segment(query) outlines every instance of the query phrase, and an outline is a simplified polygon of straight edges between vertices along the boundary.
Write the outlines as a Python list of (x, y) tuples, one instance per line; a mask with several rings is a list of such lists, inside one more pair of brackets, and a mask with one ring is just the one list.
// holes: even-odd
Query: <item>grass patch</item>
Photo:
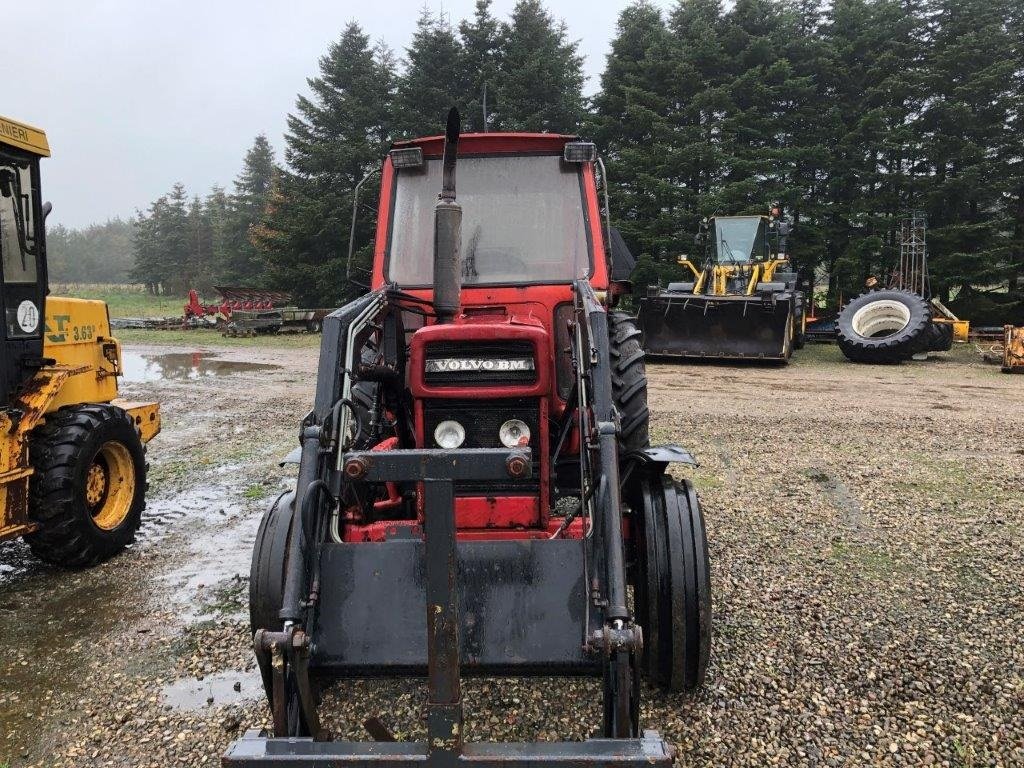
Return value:
[(239, 337), (223, 337), (219, 331), (211, 329), (175, 330), (141, 329), (118, 329), (115, 336), (124, 343), (144, 344), (158, 346), (162, 345), (197, 348), (204, 347), (235, 348), (267, 348), (310, 349), (319, 347), (321, 338), (320, 334), (284, 334), (243, 338)]
[(52, 286), (52, 295), (84, 299), (101, 300), (107, 303), (111, 317), (181, 317), (187, 297), (166, 295), (154, 296), (146, 293), (141, 286), (126, 284), (56, 284)]
[(266, 489), (261, 484), (253, 484), (246, 488), (243, 493), (244, 498), (251, 500), (257, 500), (263, 498), (266, 493)]
[(219, 616), (228, 616), (242, 612), (248, 608), (248, 578), (236, 576), (212, 589), (206, 600), (203, 601), (202, 607), (205, 613), (209, 613)]
[(838, 562), (855, 566), (862, 574), (870, 578), (889, 578), (895, 575), (899, 569), (889, 554), (862, 544), (852, 544), (839, 541), (832, 543), (831, 555)]

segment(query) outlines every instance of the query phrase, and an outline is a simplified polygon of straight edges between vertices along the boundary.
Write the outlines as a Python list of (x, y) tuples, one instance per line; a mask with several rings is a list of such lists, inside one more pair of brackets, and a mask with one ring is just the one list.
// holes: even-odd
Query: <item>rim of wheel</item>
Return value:
[(125, 445), (116, 441), (109, 441), (102, 446), (94, 457), (86, 475), (86, 502), (94, 524), (102, 530), (113, 530), (122, 524), (128, 516), (134, 500), (136, 484), (134, 465), (131, 453)]
[(877, 300), (869, 303), (859, 309), (854, 313), (851, 323), (853, 331), (863, 338), (885, 338), (896, 334), (902, 331), (911, 323), (911, 310), (904, 303), (893, 300)]

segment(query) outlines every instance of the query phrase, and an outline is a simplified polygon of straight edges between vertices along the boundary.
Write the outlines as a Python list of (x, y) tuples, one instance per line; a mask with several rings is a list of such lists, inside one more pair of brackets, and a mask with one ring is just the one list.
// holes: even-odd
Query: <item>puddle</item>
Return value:
[(150, 382), (162, 380), (184, 380), (223, 376), (239, 373), (278, 370), (281, 366), (271, 364), (217, 359), (215, 355), (204, 352), (154, 354), (144, 354), (122, 350), (122, 360), (124, 373), (123, 382)]
[(164, 703), (178, 710), (196, 710), (208, 706), (221, 706), (255, 698), (263, 694), (262, 684), (257, 671), (228, 671), (205, 676), (202, 680), (191, 678), (185, 678), (174, 681), (163, 688), (162, 695)]

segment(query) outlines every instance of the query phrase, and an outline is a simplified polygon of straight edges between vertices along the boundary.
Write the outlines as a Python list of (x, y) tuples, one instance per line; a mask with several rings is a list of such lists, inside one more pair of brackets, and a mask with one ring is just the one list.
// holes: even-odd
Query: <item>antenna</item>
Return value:
[(486, 81), (483, 85), (482, 100), (482, 132), (486, 133), (488, 131), (487, 120), (487, 85)]

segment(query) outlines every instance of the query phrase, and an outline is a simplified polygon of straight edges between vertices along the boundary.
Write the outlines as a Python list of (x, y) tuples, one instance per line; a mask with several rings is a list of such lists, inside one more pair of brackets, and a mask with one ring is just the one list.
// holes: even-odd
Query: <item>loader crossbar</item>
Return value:
[(339, 768), (410, 768), (414, 766), (464, 766), (476, 768), (535, 768), (544, 764), (559, 768), (595, 768), (599, 766), (647, 766), (651, 768), (666, 768), (671, 765), (674, 751), (655, 731), (645, 731), (640, 739), (592, 739), (582, 742), (468, 743), (459, 754), (442, 760), (424, 742), (316, 742), (308, 738), (266, 739), (253, 729), (235, 743), (223, 759), (224, 768)]

